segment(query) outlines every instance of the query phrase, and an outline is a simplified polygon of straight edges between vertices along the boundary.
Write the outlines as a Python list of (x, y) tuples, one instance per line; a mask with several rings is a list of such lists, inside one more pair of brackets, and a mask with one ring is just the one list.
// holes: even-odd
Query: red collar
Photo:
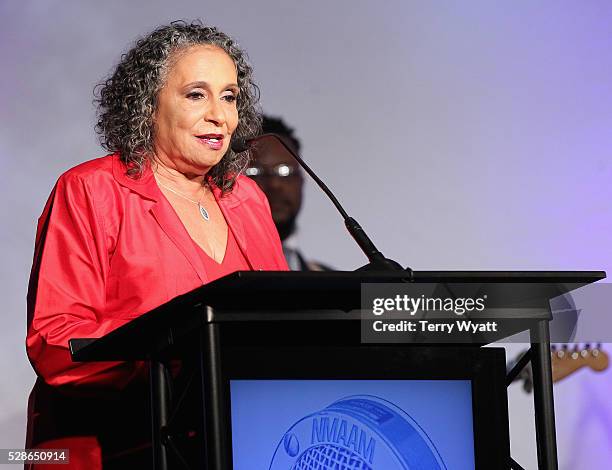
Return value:
[[(142, 174), (138, 177), (134, 178), (128, 175), (126, 165), (120, 158), (117, 153), (112, 156), (112, 170), (114, 179), (121, 185), (146, 198), (157, 202), (161, 198), (162, 194), (156, 182), (149, 165), (146, 166)], [(214, 195), (219, 205), (226, 209), (231, 209), (243, 202), (243, 198), (240, 197), (233, 192), (223, 195), (218, 187), (214, 186), (212, 189)]]

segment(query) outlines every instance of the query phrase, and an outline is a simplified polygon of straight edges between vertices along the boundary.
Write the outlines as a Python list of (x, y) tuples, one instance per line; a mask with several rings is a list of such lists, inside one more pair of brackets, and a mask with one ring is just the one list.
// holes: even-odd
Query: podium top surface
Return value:
[(587, 284), (604, 279), (607, 274), (603, 271), (414, 271), (411, 276), (407, 271), (374, 272), (370, 271), (312, 271), (308, 272), (298, 271), (237, 271), (202, 287), (211, 289), (226, 288), (240, 288), (255, 284), (262, 288), (271, 281), (284, 283), (288, 287), (298, 288), (303, 285), (307, 288), (326, 285), (330, 288), (358, 287), (364, 283), (393, 283), (402, 282), (435, 283), (441, 282), (450, 283), (570, 283)]
[[(129, 342), (133, 337), (155, 336), (154, 331), (183, 324), (196, 325), (208, 321), (217, 321), (225, 312), (279, 310), (319, 310), (319, 316), (315, 311), (312, 320), (359, 319), (359, 315), (350, 315), (343, 312), (360, 308), (362, 285), (368, 283), (436, 283), (459, 284), (467, 283), (527, 285), (540, 289), (550, 285), (555, 293), (552, 297), (605, 278), (605, 271), (422, 271), (410, 274), (405, 272), (348, 272), (342, 271), (320, 272), (265, 272), (243, 271), (234, 273), (175, 298), (145, 314), (100, 339), (84, 338), (70, 340), (71, 352), (76, 360), (93, 357), (97, 350), (111, 348)], [(216, 312), (214, 318), (206, 314), (207, 306)], [(255, 320), (256, 314), (240, 317)], [(326, 310), (339, 310), (336, 314), (327, 314)]]
[(408, 272), (364, 272), (354, 271), (302, 272), (294, 271), (284, 272), (270, 271), (266, 272), (240, 271), (231, 274), (201, 287), (184, 295), (186, 302), (201, 302), (205, 305), (219, 309), (252, 309), (254, 305), (263, 308), (293, 308), (297, 306), (305, 308), (357, 308), (354, 301), (359, 299), (363, 284), (397, 283), (498, 284), (548, 285), (555, 286), (555, 296), (584, 285), (604, 279), (607, 273), (601, 271), (414, 271), (411, 276)]

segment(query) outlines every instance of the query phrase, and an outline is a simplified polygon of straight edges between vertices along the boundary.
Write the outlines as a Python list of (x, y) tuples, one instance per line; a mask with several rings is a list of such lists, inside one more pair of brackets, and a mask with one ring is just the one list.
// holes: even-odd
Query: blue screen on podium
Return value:
[(354, 470), (404, 470), (417, 468), (424, 470), (474, 470), (474, 453), (471, 382), (467, 380), (258, 380), (230, 380), (233, 466), (234, 470), (267, 469), (272, 470), (333, 469)]

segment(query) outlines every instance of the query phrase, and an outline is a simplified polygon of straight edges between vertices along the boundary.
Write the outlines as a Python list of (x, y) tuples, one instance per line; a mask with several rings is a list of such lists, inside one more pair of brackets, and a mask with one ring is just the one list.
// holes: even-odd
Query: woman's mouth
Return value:
[(205, 145), (209, 148), (213, 150), (218, 150), (222, 149), (224, 136), (221, 134), (207, 134), (196, 136), (201, 143)]

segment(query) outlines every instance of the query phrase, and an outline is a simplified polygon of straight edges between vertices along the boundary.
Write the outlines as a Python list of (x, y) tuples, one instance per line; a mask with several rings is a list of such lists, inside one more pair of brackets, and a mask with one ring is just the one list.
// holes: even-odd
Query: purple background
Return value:
[[(0, 332), (0, 369), (4, 377), (0, 397), (0, 447), (22, 447), (27, 394), (34, 378), (24, 352), (25, 298), (36, 220), (58, 174), (75, 164), (102, 155), (93, 130), (92, 89), (110, 70), (135, 37), (173, 19), (200, 17), (234, 35), (249, 51), (262, 91), (262, 104), (269, 113), (284, 115), (302, 137), (305, 155), (386, 254), (418, 269), (611, 269), (610, 231), (612, 227), (610, 138), (612, 126), (612, 4), (608, 0), (517, 2), (468, 1), (281, 1), (183, 2), (120, 1), (90, 2), (60, 0), (18, 1), (0, 1), (0, 93), (1, 219), (3, 326)], [(556, 387), (561, 469), (604, 468), (612, 457), (612, 371), (597, 376), (584, 370)], [(308, 183), (299, 239), (307, 255), (349, 270), (364, 262), (328, 201)], [(515, 386), (511, 387), (512, 445), (515, 458), (528, 468), (535, 468), (531, 398)]]

